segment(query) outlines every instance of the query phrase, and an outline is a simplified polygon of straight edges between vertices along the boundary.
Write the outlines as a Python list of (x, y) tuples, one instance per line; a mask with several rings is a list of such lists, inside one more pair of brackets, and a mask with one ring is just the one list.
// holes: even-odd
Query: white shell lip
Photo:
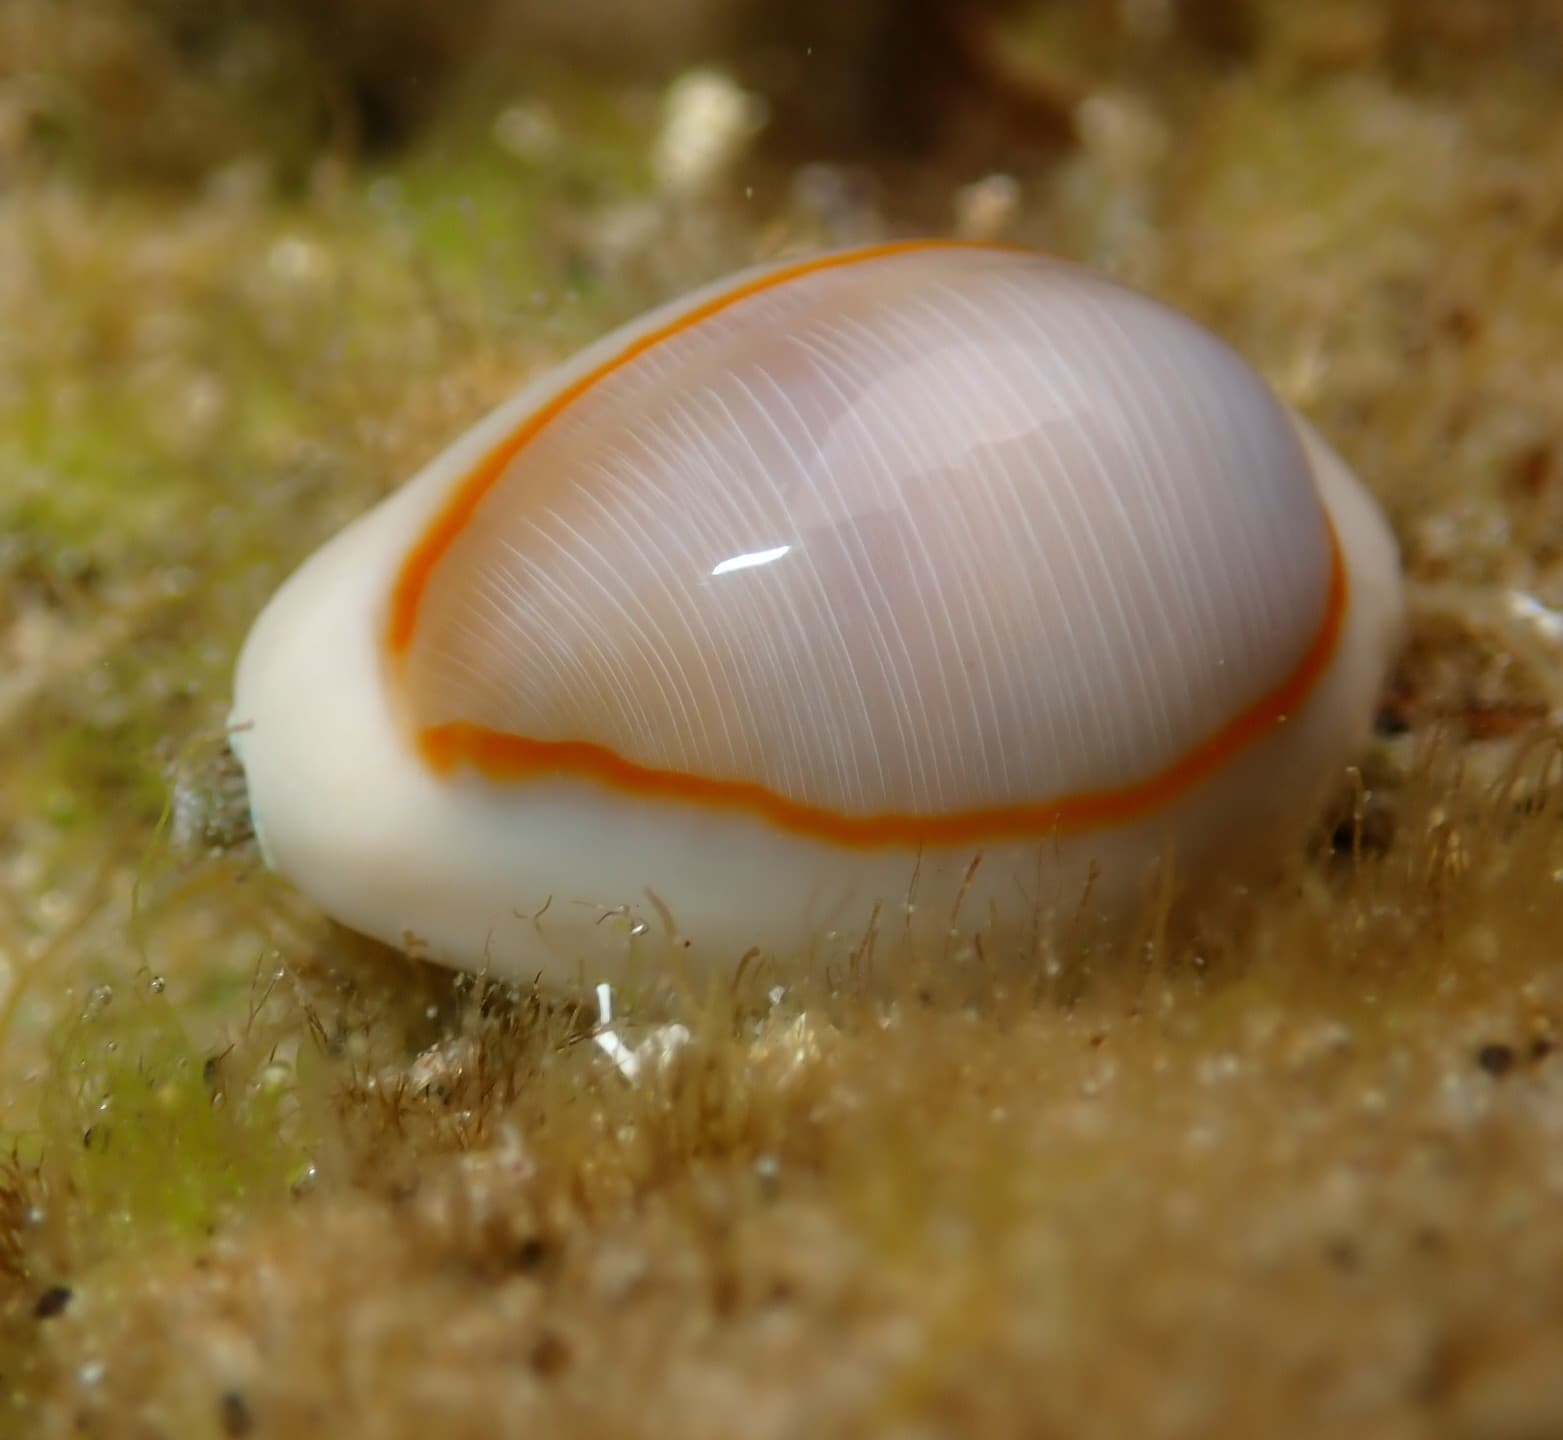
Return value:
[(1348, 754), (1366, 741), (1389, 665), (1403, 647), (1407, 625), (1399, 548), (1386, 517), (1364, 485), (1310, 422), (1292, 413), (1310, 464), (1313, 478), (1340, 545), (1349, 588), (1343, 631), (1331, 668), (1347, 695), (1336, 703), (1360, 718), (1361, 737), (1347, 745)]
[[(499, 407), (405, 486), (322, 547), (275, 594), (244, 644), (237, 667), (231, 743), (247, 774), (258, 837), (267, 859), (335, 919), (385, 942), (443, 962), (525, 978), (537, 974), (568, 983), (635, 958), (637, 916), (657, 929), (661, 904), (671, 908), (678, 933), (694, 938), (693, 966), (727, 970), (754, 947), (783, 959), (852, 947), (876, 904), (899, 926), (913, 884), (926, 933), (942, 937), (957, 894), (975, 915), (1036, 873), (1041, 850), (1050, 869), (1039, 904), (1073, 905), (1098, 861), (1110, 878), (1092, 892), (1105, 908), (1122, 905), (1166, 853), (1163, 823), (1055, 842), (988, 847), (975, 886), (964, 889), (971, 851), (918, 856), (900, 848), (866, 855), (779, 833), (750, 817), (686, 811), (566, 780), (498, 789), (469, 773), (438, 777), (421, 762), (389, 705), (382, 667), (386, 603), (405, 549), (473, 465), (534, 409), (623, 344), (621, 332), (601, 341)], [(1227, 816), (1234, 846), (1184, 858), (1198, 864), (1236, 863), (1254, 826), (1304, 826), (1345, 762), (1366, 741), (1380, 683), (1404, 626), (1396, 543), (1372, 498), (1311, 426), (1297, 417), (1297, 429), (1342, 549), (1351, 591), (1336, 654), (1301, 713), (1212, 776), (1180, 809)]]

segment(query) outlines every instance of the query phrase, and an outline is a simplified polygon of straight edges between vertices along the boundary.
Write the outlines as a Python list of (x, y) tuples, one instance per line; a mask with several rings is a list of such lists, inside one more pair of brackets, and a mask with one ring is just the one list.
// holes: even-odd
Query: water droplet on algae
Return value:
[(162, 994), (166, 987), (166, 981), (164, 977), (159, 975), (155, 975), (150, 978), (149, 985), (150, 990), (155, 994)]

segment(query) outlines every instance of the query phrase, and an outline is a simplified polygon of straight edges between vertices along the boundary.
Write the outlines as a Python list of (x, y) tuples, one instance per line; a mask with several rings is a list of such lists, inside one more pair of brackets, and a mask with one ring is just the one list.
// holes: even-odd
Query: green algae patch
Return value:
[(40, 1327), (70, 1312), (91, 1314), (138, 1275), (147, 1255), (198, 1257), (238, 1224), (275, 1211), (312, 1180), (309, 1154), (298, 1120), (294, 1071), (287, 1059), (300, 1039), (252, 1019), (219, 1049), (197, 1042), (189, 1028), (190, 1007), (174, 1001), (163, 978), (143, 974), (87, 986), (77, 1009), (55, 1024), (44, 1044), (45, 1082), (35, 1087), (31, 1124), (1, 1141), (10, 1158), (0, 1182), (0, 1265), (5, 1275), (0, 1311), (0, 1411), (16, 1419), (31, 1413), (37, 1390), (59, 1380), (50, 1356), (39, 1349)]
[(62, 1029), (51, 1067), (67, 1084), (51, 1087), (41, 1108), (36, 1151), (49, 1161), (49, 1188), (70, 1197), (75, 1248), (107, 1259), (164, 1239), (186, 1244), (203, 1243), (235, 1214), (257, 1212), (280, 1200), (307, 1169), (307, 1156), (292, 1131), (293, 1071), (281, 1058), (241, 1040), (217, 1053), (204, 1053), (191, 1041), (161, 979), (145, 976), (137, 987), (95, 987), (83, 1014)]

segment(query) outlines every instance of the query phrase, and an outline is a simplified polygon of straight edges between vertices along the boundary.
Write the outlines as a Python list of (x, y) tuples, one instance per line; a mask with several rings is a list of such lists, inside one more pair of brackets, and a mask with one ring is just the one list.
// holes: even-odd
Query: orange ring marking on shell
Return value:
[[(926, 845), (957, 845), (1027, 839), (1129, 823), (1175, 802), (1301, 708), (1335, 656), (1348, 602), (1348, 585), (1338, 536), (1326, 514), (1331, 574), (1318, 630), (1288, 676), (1157, 773), (1122, 785), (1056, 796), (1045, 800), (935, 814), (909, 812), (845, 813), (782, 796), (755, 781), (714, 778), (642, 765), (594, 742), (540, 740), (457, 721), (426, 727), (417, 733), (417, 747), (432, 770), (446, 775), (465, 762), (493, 781), (512, 782), (570, 776), (639, 797), (758, 817), (778, 830), (855, 849)], [(601, 380), (657, 344), (750, 296), (803, 276), (900, 253), (943, 248), (1020, 248), (949, 240), (898, 241), (824, 256), (776, 269), (713, 298), (630, 343), (611, 359), (566, 386), (499, 443), (461, 483), (407, 556), (393, 588), (386, 642), (393, 659), (406, 655), (416, 629), (418, 612), (433, 570), (513, 459), (543, 428)]]
[(437, 772), (448, 773), (465, 762), (493, 781), (510, 782), (561, 776), (588, 780), (634, 796), (756, 816), (781, 831), (852, 848), (993, 843), (1101, 828), (1130, 822), (1170, 805), (1299, 710), (1334, 658), (1349, 601), (1344, 564), (1334, 526), (1325, 518), (1331, 550), (1330, 580), (1321, 622), (1309, 646), (1290, 675), (1158, 773), (1120, 786), (1076, 792), (1041, 801), (938, 814), (898, 812), (851, 814), (791, 799), (752, 781), (713, 778), (641, 765), (591, 741), (542, 741), (456, 721), (420, 730), (417, 744), (427, 764)]

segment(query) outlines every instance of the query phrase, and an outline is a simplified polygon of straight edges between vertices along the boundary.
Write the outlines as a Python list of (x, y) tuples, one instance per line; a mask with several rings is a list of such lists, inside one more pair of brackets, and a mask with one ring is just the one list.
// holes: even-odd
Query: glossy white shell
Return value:
[[(522, 392), (303, 566), (258, 620), (240, 661), (232, 721), (269, 859), (340, 921), (455, 964), (571, 976), (663, 940), (665, 915), (702, 965), (730, 966), (753, 947), (783, 956), (849, 950), (875, 918), (902, 943), (980, 927), (1020, 936), (1039, 915), (1090, 905), (1123, 914), (1169, 852), (1185, 876), (1273, 856), (1295, 840), (1364, 738), (1401, 620), (1396, 550), (1380, 515), (1334, 455), (1228, 347), (1171, 310), (1074, 267), (1017, 251), (911, 244), (741, 275), (626, 327)], [(515, 773), (432, 767), (418, 739), (443, 726), (522, 738), (561, 760)], [(501, 461), (418, 584), (403, 649), (388, 643), (413, 553), (496, 451)]]

